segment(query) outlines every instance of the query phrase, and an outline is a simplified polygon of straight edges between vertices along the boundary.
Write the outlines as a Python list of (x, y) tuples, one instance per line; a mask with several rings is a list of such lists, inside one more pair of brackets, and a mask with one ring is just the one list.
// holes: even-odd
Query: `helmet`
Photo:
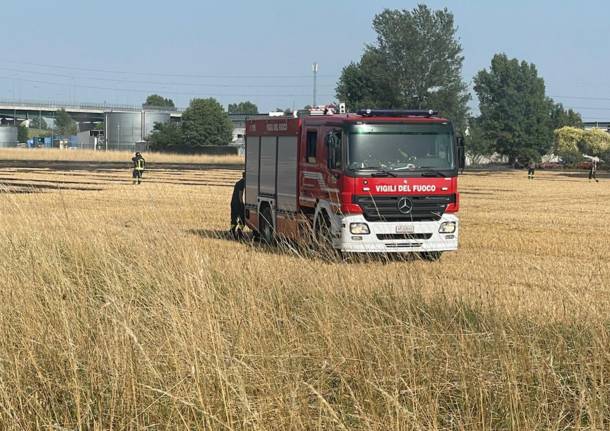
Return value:
[(135, 155), (136, 156), (141, 156), (141, 153), (140, 152), (136, 152)]

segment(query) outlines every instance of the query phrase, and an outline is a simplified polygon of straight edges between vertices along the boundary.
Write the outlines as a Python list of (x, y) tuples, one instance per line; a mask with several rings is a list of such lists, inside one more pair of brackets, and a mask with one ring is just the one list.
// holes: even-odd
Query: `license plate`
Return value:
[(396, 228), (396, 233), (402, 234), (407, 233), (414, 233), (414, 226), (412, 225), (397, 225)]

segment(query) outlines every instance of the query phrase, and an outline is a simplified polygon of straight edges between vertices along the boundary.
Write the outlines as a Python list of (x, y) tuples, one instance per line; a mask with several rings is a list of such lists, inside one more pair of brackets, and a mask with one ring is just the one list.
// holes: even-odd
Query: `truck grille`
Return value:
[(419, 240), (423, 239), (427, 240), (432, 237), (432, 233), (413, 233), (409, 234), (377, 234), (377, 239), (384, 241), (387, 240)]
[[(455, 194), (450, 195), (404, 196), (353, 196), (353, 202), (357, 204), (362, 208), (366, 221), (386, 221), (390, 222), (409, 221), (436, 221), (440, 219), (444, 213), (448, 204), (455, 202)], [(399, 210), (399, 202), (402, 197), (409, 199), (407, 203), (411, 208), (409, 212), (405, 213)]]

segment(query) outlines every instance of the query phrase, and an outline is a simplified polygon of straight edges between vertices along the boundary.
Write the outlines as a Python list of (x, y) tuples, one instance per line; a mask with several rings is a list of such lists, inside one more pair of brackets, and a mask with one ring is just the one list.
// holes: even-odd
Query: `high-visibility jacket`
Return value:
[(142, 158), (136, 158), (134, 161), (134, 169), (139, 171), (143, 171), (144, 170), (145, 160)]

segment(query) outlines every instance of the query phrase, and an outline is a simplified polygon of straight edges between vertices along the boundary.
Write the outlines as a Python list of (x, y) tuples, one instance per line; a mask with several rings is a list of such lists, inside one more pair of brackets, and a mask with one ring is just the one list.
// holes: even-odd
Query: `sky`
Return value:
[[(319, 63), (317, 103), (333, 102), (337, 80), (344, 66), (359, 59), (366, 44), (374, 43), (376, 37), (371, 25), (373, 17), (384, 9), (411, 9), (421, 2), (435, 9), (446, 8), (454, 14), (464, 55), (463, 78), (469, 85), (477, 71), (488, 67), (494, 54), (499, 52), (535, 64), (545, 81), (548, 95), (581, 113), (586, 121), (608, 121), (610, 117), (610, 26), (606, 2), (601, 0), (421, 1), (372, 0), (368, 1), (328, 0), (289, 1), (251, 0), (216, 1), (194, 0), (157, 1), (119, 0), (32, 0), (27, 2), (7, 1), (0, 6), (0, 37), (3, 42), (0, 57), (0, 99), (140, 105), (151, 92), (172, 98), (179, 107), (187, 106), (192, 97), (215, 97), (224, 105), (246, 100), (256, 103), (261, 111), (301, 107), (312, 102), (312, 62)], [(470, 106), (476, 114), (477, 104), (475, 98)]]

